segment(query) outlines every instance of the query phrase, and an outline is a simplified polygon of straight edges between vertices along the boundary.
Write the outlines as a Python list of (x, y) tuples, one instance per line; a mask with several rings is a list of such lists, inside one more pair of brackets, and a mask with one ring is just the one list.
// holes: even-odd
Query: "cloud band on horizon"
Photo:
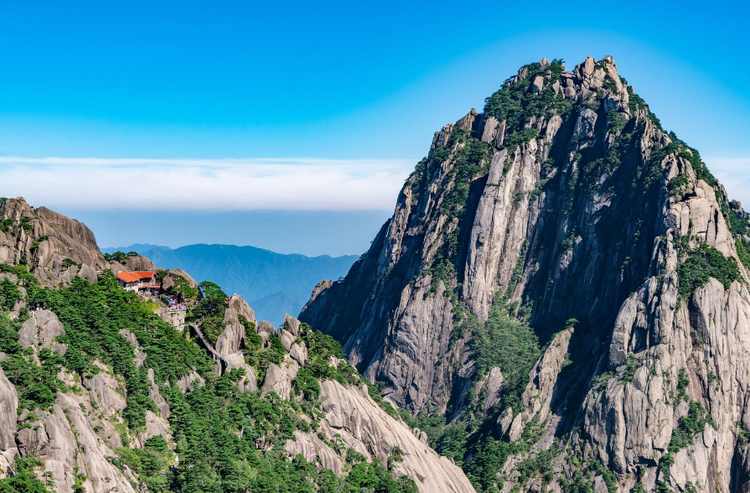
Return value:
[(54, 207), (83, 209), (164, 210), (359, 210), (392, 209), (399, 191), (414, 166), (415, 160), (391, 160), (363, 159), (341, 160), (302, 158), (216, 159), (98, 158), (0, 156), (0, 196), (23, 196), (33, 204)]
[[(343, 160), (308, 158), (188, 159), (149, 158), (53, 157), (0, 156), (0, 196), (25, 196), (32, 204), (52, 207), (99, 210), (214, 210), (373, 210), (392, 209), (398, 193), (417, 160), (411, 159), (361, 159)], [(709, 167), (727, 188), (731, 198), (739, 200), (745, 205), (750, 205), (750, 158), (716, 158), (706, 158)]]

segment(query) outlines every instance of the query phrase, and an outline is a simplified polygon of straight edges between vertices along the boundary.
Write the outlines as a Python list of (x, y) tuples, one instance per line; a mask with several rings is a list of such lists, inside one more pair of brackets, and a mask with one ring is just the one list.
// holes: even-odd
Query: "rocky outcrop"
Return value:
[(293, 440), (288, 440), (285, 445), (286, 452), (293, 456), (301, 455), (308, 461), (317, 465), (322, 468), (330, 470), (337, 474), (343, 474), (345, 467), (345, 461), (325, 442), (315, 434), (303, 432), (299, 431), (295, 431)]
[(377, 459), (385, 464), (393, 460), (394, 454), (403, 458), (396, 462), (396, 471), (414, 479), (420, 492), (473, 492), (474, 488), (459, 468), (448, 459), (438, 455), (427, 445), (418, 439), (406, 424), (388, 414), (373, 401), (364, 387), (346, 387), (334, 381), (323, 381), (321, 385), (321, 400), (324, 417), (323, 433), (332, 438), (337, 436), (349, 447), (362, 454), (370, 460)]
[(106, 263), (98, 248), (93, 233), (81, 223), (43, 207), (35, 208), (29, 206), (22, 197), (0, 200), (0, 263), (13, 264), (27, 264), (32, 272), (46, 285), (59, 285), (70, 281), (76, 275), (95, 282), (98, 272), (105, 268)]
[(308, 354), (306, 346), (300, 342), (294, 342), (289, 349), (289, 354), (292, 359), (296, 361), (299, 365), (304, 366), (306, 363), (308, 358)]
[[(429, 154), (417, 166), (400, 193), (394, 214), (343, 280), (319, 284), (299, 318), (341, 340), (350, 360), (371, 379), (379, 382), (389, 398), (416, 413), (440, 414), (458, 422), (476, 414), (478, 395), (486, 424), (475, 431), (474, 442), (490, 435), (507, 443), (524, 442), (523, 461), (557, 443), (565, 449), (554, 462), (560, 478), (590, 473), (592, 483), (605, 488), (600, 465), (613, 471), (618, 492), (632, 489), (721, 492), (741, 491), (747, 481), (748, 382), (750, 310), (747, 216), (709, 172), (696, 151), (667, 131), (620, 75), (612, 58), (588, 59), (569, 72), (558, 62), (543, 61), (524, 67), (488, 99), (483, 113), (472, 112), (436, 133)], [(532, 370), (518, 409), (504, 404), (511, 393), (505, 369), (480, 370), (480, 333), (497, 305), (530, 325), (546, 350)], [(497, 484), (535, 491), (541, 479), (523, 480), (514, 471), (521, 457), (498, 469)], [(544, 429), (533, 445), (525, 432), (533, 423)]]
[(258, 387), (256, 374), (254, 369), (245, 362), (244, 356), (240, 351), (226, 356), (225, 359), (227, 363), (227, 370), (238, 369), (243, 370), (243, 375), (237, 383), (238, 389), (243, 392), (252, 392), (256, 391)]
[(189, 287), (196, 289), (198, 288), (198, 284), (188, 273), (181, 269), (171, 269), (165, 272), (161, 285), (163, 290), (168, 291), (176, 287), (180, 281), (185, 281)]
[(346, 461), (339, 450), (343, 445), (361, 454), (368, 460), (377, 460), (385, 464), (391, 464), (397, 474), (413, 478), (420, 492), (438, 492), (443, 493), (474, 492), (474, 488), (460, 469), (451, 461), (438, 455), (403, 422), (387, 413), (370, 398), (366, 388), (342, 385), (334, 381), (326, 381), (321, 383), (321, 402), (324, 414), (318, 434), (296, 431), (293, 439), (286, 443), (285, 450), (292, 455), (300, 454), (309, 461), (340, 474), (345, 471)]
[(258, 334), (261, 338), (263, 345), (267, 344), (271, 335), (275, 333), (275, 329), (272, 324), (266, 321), (259, 321), (256, 326), (256, 330)]
[(155, 264), (147, 257), (140, 255), (128, 255), (126, 262), (124, 266), (125, 270), (132, 271), (151, 271), (156, 270)]
[(291, 326), (290, 330), (283, 328), (279, 332), (279, 336), (281, 343), (285, 350), (289, 353), (290, 357), (300, 365), (304, 366), (308, 358), (308, 353), (305, 344), (297, 339), (298, 332), (295, 332), (295, 328)]
[[(285, 449), (290, 454), (300, 454), (312, 463), (340, 474), (348, 470), (347, 450), (352, 449), (369, 461), (378, 461), (387, 466), (398, 475), (404, 475), (414, 480), (420, 492), (474, 492), (473, 487), (461, 470), (451, 460), (440, 456), (432, 449), (407, 425), (400, 419), (389, 414), (370, 397), (366, 385), (345, 385), (333, 380), (320, 381), (320, 402), (322, 417), (316, 433), (296, 431), (293, 439), (286, 442)], [(265, 393), (274, 392), (284, 399), (291, 399), (294, 392), (294, 381), (303, 364), (286, 354), (282, 363), (278, 365), (270, 363), (260, 392)], [(307, 348), (303, 340), (299, 320), (287, 316), (280, 331), (282, 343), (288, 350), (297, 347), (301, 353), (307, 354)], [(336, 367), (343, 365), (344, 361), (333, 358), (329, 363)]]
[(127, 403), (125, 395), (124, 386), (111, 374), (109, 369), (101, 363), (97, 362), (97, 367), (98, 371), (95, 375), (88, 377), (82, 379), (83, 386), (89, 391), (92, 405), (98, 409), (104, 416), (109, 417), (115, 416), (126, 408)]
[(483, 396), (482, 408), (484, 412), (489, 411), (499, 400), (502, 394), (504, 380), (501, 369), (497, 367), (492, 367), (486, 376), (476, 383), (475, 388), (475, 394), (478, 395)]
[(35, 310), (30, 313), (29, 318), (23, 323), (19, 332), (19, 343), (24, 347), (31, 347), (36, 352), (44, 348), (52, 350), (61, 355), (65, 353), (66, 349), (65, 345), (57, 341), (57, 338), (65, 332), (62, 324), (54, 313), (48, 310)]
[(179, 379), (176, 384), (180, 391), (184, 393), (188, 392), (193, 389), (197, 386), (202, 385), (205, 381), (196, 371), (192, 371), (187, 374)]
[(292, 389), (292, 384), (299, 370), (299, 364), (287, 355), (282, 363), (279, 365), (272, 363), (268, 367), (261, 391), (264, 395), (270, 392), (276, 392), (282, 399), (289, 400)]
[(161, 305), (158, 313), (159, 317), (179, 331), (184, 331), (186, 322), (186, 311), (183, 307), (177, 306)]
[(224, 329), (217, 339), (215, 351), (220, 358), (223, 366), (223, 371), (228, 371), (234, 369), (239, 369), (243, 370), (243, 375), (237, 383), (238, 388), (244, 392), (252, 392), (257, 390), (258, 386), (255, 370), (245, 362), (243, 351), (246, 334), (246, 327), (254, 329), (256, 322), (254, 312), (240, 296), (234, 295), (228, 299), (224, 317)]
[(109, 262), (109, 267), (113, 274), (123, 271), (152, 271), (156, 270), (155, 264), (147, 257), (135, 253), (135, 252), (131, 252), (121, 257), (118, 256), (119, 261), (114, 259)]
[[(136, 492), (130, 483), (136, 479), (126, 471), (121, 471), (110, 462), (115, 457), (114, 446), (121, 446), (118, 441), (116, 445), (109, 444), (102, 438), (104, 429), (108, 428), (114, 438), (118, 435), (108, 420), (99, 418), (95, 406), (86, 393), (59, 393), (51, 411), (41, 412), (33, 426), (19, 430), (16, 438), (22, 454), (37, 457), (40, 461), (44, 476), (48, 476), (54, 485), (55, 491), (63, 493), (73, 492), (73, 487), (78, 477), (83, 478), (83, 487), (86, 491), (99, 492)], [(109, 392), (107, 388), (99, 387), (105, 392)], [(68, 377), (72, 383), (74, 378)]]
[[(568, 328), (555, 335), (549, 346), (532, 370), (530, 376), (530, 381), (522, 395), (522, 411), (515, 415), (509, 427), (503, 431), (507, 433), (511, 441), (518, 440), (531, 420), (535, 420), (552, 425), (551, 421), (558, 420), (559, 416), (552, 416), (552, 401), (556, 396), (554, 392), (561, 373), (565, 365), (572, 362), (568, 359), (570, 341), (573, 333), (573, 328)], [(554, 430), (554, 425), (549, 427)], [(503, 420), (508, 418), (504, 415)]]
[(161, 393), (155, 379), (155, 374), (152, 368), (147, 371), (147, 377), (149, 385), (149, 395), (159, 411), (159, 415), (164, 419), (168, 419), (171, 415), (171, 411), (168, 403)]
[(245, 327), (241, 320), (255, 324), (255, 315), (253, 311), (241, 297), (237, 295), (233, 295), (228, 299), (224, 319), (224, 330), (218, 338), (215, 346), (218, 353), (225, 355), (236, 353), (242, 346), (245, 335)]
[(140, 368), (144, 365), (146, 359), (146, 355), (140, 345), (135, 335), (131, 331), (123, 329), (118, 333), (132, 346), (134, 354), (134, 362), (136, 366)]
[(0, 478), (4, 478), (11, 467), (18, 452), (15, 440), (17, 413), (19, 404), (16, 389), (7, 378), (1, 367), (0, 370)]

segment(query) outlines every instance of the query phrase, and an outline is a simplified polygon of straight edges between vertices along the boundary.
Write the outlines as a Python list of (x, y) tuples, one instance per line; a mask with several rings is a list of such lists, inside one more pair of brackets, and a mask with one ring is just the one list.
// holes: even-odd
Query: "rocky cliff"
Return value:
[(104, 267), (105, 261), (99, 250), (92, 232), (81, 223), (43, 207), (33, 208), (22, 198), (0, 199), (0, 262), (8, 264), (25, 264), (45, 284), (62, 284), (77, 276), (92, 280), (96, 278), (97, 271)]
[(393, 407), (370, 396), (367, 385), (344, 359), (336, 342), (290, 316), (279, 329), (256, 320), (254, 311), (237, 295), (228, 296), (213, 282), (196, 283), (180, 270), (158, 271), (161, 296), (139, 295), (121, 289), (112, 271), (156, 268), (147, 258), (136, 256), (104, 260), (90, 231), (82, 224), (42, 208), (34, 209), (21, 199), (7, 199), (0, 207), (3, 219), (0, 240), (0, 491), (92, 493), (129, 492), (313, 491), (474, 492), (474, 488), (458, 466), (429, 447), (406, 425)]
[(747, 439), (750, 426), (747, 385), (750, 378), (750, 316), (748, 218), (707, 169), (697, 152), (662, 127), (655, 115), (619, 73), (612, 58), (588, 59), (569, 72), (558, 59), (524, 66), (487, 99), (483, 113), (473, 111), (436, 133), (429, 153), (418, 165), (400, 192), (394, 214), (343, 280), (319, 284), (299, 318), (339, 339), (353, 364), (379, 385), (388, 398), (416, 414), (438, 448), (460, 462), (481, 490), (578, 491), (750, 491)]

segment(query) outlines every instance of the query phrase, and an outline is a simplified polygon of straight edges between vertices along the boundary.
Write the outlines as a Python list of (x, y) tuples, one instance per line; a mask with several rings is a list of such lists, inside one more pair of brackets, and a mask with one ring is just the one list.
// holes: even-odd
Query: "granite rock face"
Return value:
[(292, 390), (292, 384), (299, 370), (299, 364), (288, 356), (285, 356), (284, 361), (280, 364), (271, 363), (268, 367), (261, 391), (263, 393), (276, 392), (282, 399), (289, 400)]
[[(376, 460), (389, 465), (396, 453), (399, 458), (394, 470), (395, 474), (408, 476), (414, 480), (420, 492), (471, 493), (475, 490), (461, 469), (450, 460), (439, 455), (422, 440), (416, 430), (411, 429), (405, 422), (387, 412), (371, 398), (365, 385), (344, 385), (334, 380), (322, 380), (320, 384), (320, 399), (322, 418), (317, 434), (297, 431), (292, 440), (287, 441), (285, 448), (289, 454), (300, 454), (320, 467), (329, 469), (339, 474), (346, 468), (346, 455), (341, 452), (342, 445), (355, 451), (370, 461)], [(276, 392), (284, 399), (289, 399), (292, 392), (292, 383), (300, 367), (288, 354), (280, 365), (271, 364), (267, 371), (261, 392)], [(299, 321), (287, 316), (283, 331), (299, 333)], [(299, 345), (306, 349), (303, 342), (297, 341), (292, 348)], [(334, 449), (333, 443), (341, 444)]]
[(226, 366), (226, 370), (243, 369), (244, 375), (237, 383), (239, 389), (244, 392), (256, 391), (258, 386), (254, 369), (246, 364), (242, 351), (246, 335), (246, 326), (254, 328), (256, 323), (255, 315), (253, 311), (243, 299), (237, 295), (233, 295), (228, 300), (224, 320), (224, 329), (218, 338), (216, 344), (216, 351), (221, 357)]
[(177, 286), (179, 282), (183, 281), (187, 283), (190, 288), (198, 288), (198, 284), (188, 273), (181, 269), (171, 269), (166, 271), (162, 280), (162, 289), (169, 290)]
[[(83, 485), (86, 491), (99, 492), (136, 492), (132, 485), (136, 482), (134, 477), (127, 472), (119, 469), (110, 462), (116, 457), (114, 449), (122, 445), (114, 428), (108, 420), (99, 417), (95, 406), (88, 393), (67, 392), (59, 394), (51, 410), (41, 412), (34, 426), (18, 430), (16, 438), (21, 454), (36, 457), (40, 460), (44, 475), (50, 478), (55, 486), (55, 491), (64, 492), (72, 492), (78, 474), (85, 478)], [(115, 392), (117, 387), (98, 388), (105, 394)], [(69, 375), (68, 382), (75, 383), (76, 378)], [(108, 435), (112, 441), (108, 443)]]
[(14, 459), (18, 452), (15, 438), (17, 414), (19, 404), (17, 393), (15, 388), (5, 375), (4, 371), (0, 367), (0, 478), (5, 477), (8, 471), (13, 465)]
[(0, 230), (0, 263), (13, 264), (26, 264), (35, 275), (46, 285), (59, 285), (69, 281), (76, 275), (95, 282), (97, 273), (106, 266), (106, 261), (100, 252), (93, 234), (86, 226), (81, 223), (43, 207), (35, 208), (29, 206), (23, 198), (11, 198), (0, 201), (0, 220), (3, 226)]
[(255, 323), (255, 315), (253, 311), (242, 298), (237, 295), (232, 295), (227, 302), (227, 308), (225, 312), (224, 325), (224, 330), (217, 340), (216, 345), (216, 351), (223, 355), (231, 354), (239, 351), (242, 346), (245, 336), (245, 327), (242, 321), (249, 322), (254, 325)]
[[(612, 470), (617, 492), (634, 488), (716, 492), (748, 490), (747, 443), (750, 366), (750, 296), (747, 263), (748, 216), (709, 172), (696, 151), (667, 131), (619, 74), (611, 57), (599, 60), (589, 58), (571, 71), (545, 60), (523, 68), (488, 100), (483, 114), (473, 111), (436, 133), (430, 150), (401, 189), (393, 215), (343, 280), (319, 284), (299, 318), (341, 340), (351, 362), (382, 387), (388, 398), (415, 413), (438, 414), (457, 421), (480, 408), (487, 423), (483, 431), (509, 443), (518, 442), (530, 425), (544, 429), (530, 450), (507, 460), (496, 476), (504, 488), (537, 491), (540, 479), (520, 479), (514, 466), (543, 450), (564, 449), (556, 458), (553, 491), (575, 473), (570, 457)], [(502, 370), (481, 370), (476, 327), (483, 327), (495, 306), (505, 306), (511, 315), (527, 321), (545, 349), (530, 374), (519, 408), (502, 404), (509, 393)], [(604, 487), (603, 473), (586, 466), (596, 487)]]
[[(286, 441), (285, 450), (292, 455), (299, 454), (318, 466), (340, 474), (346, 469), (346, 453), (342, 452), (341, 447), (333, 448), (332, 443), (338, 443), (359, 453), (369, 461), (376, 460), (388, 465), (396, 453), (400, 459), (394, 471), (397, 475), (404, 475), (414, 480), (420, 492), (471, 493), (475, 491), (463, 471), (450, 460), (439, 455), (418, 437), (418, 433), (400, 419), (389, 414), (371, 398), (365, 385), (344, 385), (334, 380), (322, 380), (320, 384), (320, 403), (323, 415), (317, 433), (296, 431), (293, 439)], [(271, 363), (267, 369), (260, 391), (264, 394), (274, 392), (287, 401), (294, 393), (294, 381), (307, 359), (307, 347), (301, 339), (295, 339), (300, 333), (300, 323), (296, 318), (286, 316), (283, 327), (279, 331), (282, 344), (288, 352), (280, 364)], [(293, 357), (295, 352), (306, 357)]]
[(19, 335), (19, 343), (24, 347), (30, 347), (36, 352), (42, 349), (50, 349), (61, 355), (65, 353), (66, 349), (65, 345), (57, 341), (57, 337), (63, 335), (64, 329), (62, 324), (54, 313), (48, 310), (33, 310), (29, 317), (22, 325)]
[(397, 449), (404, 459), (397, 464), (396, 472), (414, 478), (421, 492), (473, 492), (474, 488), (457, 465), (448, 459), (440, 456), (426, 444), (421, 441), (405, 423), (389, 415), (371, 399), (365, 387), (344, 386), (335, 381), (328, 380), (321, 383), (321, 399), (324, 416), (323, 433), (331, 437), (338, 436), (351, 448), (361, 453), (369, 459), (377, 459), (386, 464), (389, 457)]
[[(654, 238), (658, 232), (655, 212), (663, 206), (664, 196), (655, 187), (645, 192), (642, 174), (653, 149), (665, 146), (670, 140), (649, 118), (647, 108), (630, 108), (626, 86), (607, 82), (615, 63), (608, 61), (587, 62), (570, 72), (543, 75), (561, 111), (553, 109), (513, 122), (488, 113), (478, 114), (473, 110), (454, 124), (447, 125), (435, 134), (430, 152), (407, 181), (399, 195), (393, 217), (382, 228), (372, 244), (343, 280), (320, 285), (299, 318), (341, 340), (353, 363), (391, 390), (394, 401), (417, 412), (427, 409), (446, 412), (456, 384), (456, 372), (463, 365), (466, 339), (452, 340), (456, 307), (454, 297), (481, 320), (486, 320), (496, 295), (534, 301), (533, 325), (547, 335), (559, 329), (570, 317), (592, 324), (611, 323), (619, 305), (645, 278)], [(539, 92), (526, 66), (506, 83), (528, 92)], [(605, 158), (616, 143), (627, 138), (624, 162), (611, 168)], [(631, 227), (630, 240), (618, 245), (603, 236), (615, 227)], [(621, 268), (625, 259), (631, 259), (615, 283), (608, 274)], [(595, 168), (582, 169), (587, 162), (599, 159)], [(640, 202), (634, 208), (631, 200), (637, 196)], [(586, 68), (594, 62), (593, 73)]]

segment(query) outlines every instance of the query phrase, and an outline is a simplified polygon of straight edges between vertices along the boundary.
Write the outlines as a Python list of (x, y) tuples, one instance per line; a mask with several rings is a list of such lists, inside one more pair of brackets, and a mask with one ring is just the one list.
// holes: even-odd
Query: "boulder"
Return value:
[(215, 350), (222, 356), (238, 352), (242, 347), (245, 336), (245, 327), (241, 322), (241, 318), (251, 322), (255, 322), (255, 315), (253, 311), (239, 295), (234, 295), (229, 298), (225, 312), (224, 323), (224, 329), (216, 341)]
[(57, 337), (64, 335), (64, 327), (56, 315), (51, 311), (44, 309), (31, 311), (29, 318), (23, 323), (19, 332), (19, 343), (24, 347), (32, 347), (37, 352), (42, 349), (50, 349), (61, 355), (64, 354), (67, 348), (64, 344), (57, 342)]
[(283, 399), (287, 400), (291, 397), (292, 383), (296, 377), (299, 367), (297, 362), (286, 356), (283, 362), (279, 365), (272, 363), (268, 367), (261, 390), (264, 395), (270, 392), (275, 392)]
[(254, 368), (246, 364), (243, 353), (237, 352), (226, 356), (225, 360), (227, 363), (227, 370), (237, 369), (238, 368), (243, 370), (243, 375), (237, 383), (238, 390), (241, 392), (255, 392), (257, 389), (257, 379)]
[(92, 404), (105, 416), (109, 417), (113, 417), (124, 410), (127, 406), (126, 392), (124, 386), (110, 371), (107, 367), (99, 362), (96, 365), (99, 371), (94, 375), (90, 377), (84, 377), (82, 380), (83, 385), (89, 392)]

